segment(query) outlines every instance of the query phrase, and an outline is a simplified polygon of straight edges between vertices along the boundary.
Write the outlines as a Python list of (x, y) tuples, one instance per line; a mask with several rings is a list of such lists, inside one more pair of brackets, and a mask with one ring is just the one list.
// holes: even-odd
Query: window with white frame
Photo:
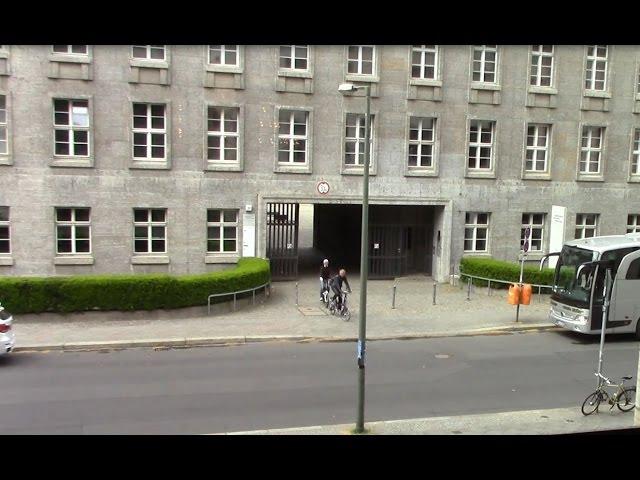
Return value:
[(587, 56), (585, 78), (585, 89), (595, 91), (605, 91), (607, 87), (607, 73), (608, 51), (608, 46), (604, 45), (589, 45), (587, 48)]
[[(364, 166), (365, 160), (364, 154), (365, 150), (366, 118), (366, 114), (347, 113), (346, 118), (345, 147), (345, 166)], [(369, 145), (370, 157), (370, 165), (372, 164), (373, 154), (373, 137), (375, 116), (371, 114), (370, 123), (370, 141)]]
[(69, 156), (88, 157), (90, 154), (89, 143), (90, 127), (89, 106), (88, 100), (54, 99), (54, 154), (57, 156)]
[(628, 215), (627, 224), (627, 233), (636, 233), (640, 232), (640, 214), (630, 214)]
[(148, 209), (134, 209), (134, 252), (139, 254), (158, 253), (166, 253), (167, 241), (167, 236), (166, 209)]
[(11, 254), (11, 239), (9, 211), (9, 206), (0, 206), (0, 254)]
[(278, 162), (282, 164), (303, 164), (307, 162), (308, 128), (309, 111), (287, 110), (283, 109), (279, 111), (278, 130)]
[(0, 154), (8, 154), (8, 121), (7, 104), (6, 95), (0, 95)]
[(309, 66), (309, 50), (308, 45), (281, 45), (280, 48), (279, 65), (281, 69), (303, 71), (307, 71)]
[(631, 175), (640, 175), (640, 128), (634, 129), (634, 134), (632, 148), (632, 156)]
[(497, 71), (497, 45), (476, 45), (473, 49), (473, 60), (472, 79), (475, 82), (490, 83), (497, 83), (497, 79), (496, 75)]
[(133, 158), (140, 160), (166, 160), (166, 139), (167, 135), (166, 120), (166, 105), (162, 104), (133, 103)]
[(237, 162), (239, 157), (238, 153), (239, 139), (239, 108), (235, 107), (218, 107), (208, 106), (207, 125), (207, 159), (212, 162)]
[(554, 55), (554, 45), (532, 45), (531, 50), (530, 81), (530, 86), (548, 87), (552, 87), (553, 77)]
[(410, 117), (409, 134), (408, 163), (408, 167), (417, 167), (430, 168), (434, 166), (435, 143), (436, 127), (436, 118)]
[(228, 209), (207, 209), (207, 253), (238, 253), (238, 210)]
[(495, 121), (471, 120), (470, 124), (469, 133), (468, 166), (468, 170), (491, 170), (492, 166), (492, 157), (495, 125)]
[(53, 53), (58, 54), (81, 55), (88, 55), (88, 45), (53, 45), (52, 48)]
[(56, 208), (56, 236), (57, 254), (86, 254), (91, 253), (91, 237), (90, 208)]
[(212, 65), (222, 66), (239, 67), (239, 45), (209, 45), (208, 58), (208, 63)]
[(488, 252), (488, 239), (489, 217), (489, 213), (470, 212), (465, 213), (465, 224), (464, 247), (464, 252)]
[(602, 147), (605, 128), (596, 126), (584, 126), (582, 130), (581, 151), (579, 166), (579, 172), (583, 174), (599, 174), (601, 170)]
[(348, 66), (347, 70), (348, 74), (361, 75), (374, 75), (375, 71), (375, 46), (371, 45), (350, 45), (348, 48)]
[(598, 220), (599, 214), (577, 214), (576, 218), (575, 239), (580, 239), (593, 237), (597, 235)]
[(132, 45), (132, 57), (135, 59), (145, 60), (164, 61), (166, 57), (166, 45)]
[(438, 45), (413, 45), (412, 47), (411, 74), (412, 78), (416, 79), (435, 80), (438, 78)]
[(527, 136), (525, 162), (525, 171), (530, 172), (546, 172), (549, 153), (549, 143), (551, 126), (547, 124), (527, 124)]
[(544, 213), (522, 213), (522, 221), (520, 245), (522, 250), (524, 244), (526, 228), (530, 228), (529, 251), (535, 252), (539, 252), (543, 250), (545, 216)]

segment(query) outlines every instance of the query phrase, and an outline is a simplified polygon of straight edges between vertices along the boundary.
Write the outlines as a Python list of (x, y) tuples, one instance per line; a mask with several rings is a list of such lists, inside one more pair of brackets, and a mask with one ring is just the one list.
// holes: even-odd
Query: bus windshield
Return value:
[(555, 294), (567, 302), (579, 306), (588, 307), (590, 297), (591, 285), (592, 268), (584, 268), (579, 279), (575, 277), (578, 268), (581, 264), (595, 260), (598, 254), (593, 251), (565, 245), (562, 250), (556, 267), (554, 283), (555, 287)]

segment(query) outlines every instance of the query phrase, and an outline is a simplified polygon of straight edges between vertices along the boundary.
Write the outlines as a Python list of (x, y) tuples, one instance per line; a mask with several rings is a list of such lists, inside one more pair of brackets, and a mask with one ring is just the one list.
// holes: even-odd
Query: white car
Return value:
[(12, 329), (12, 322), (13, 318), (11, 314), (8, 312), (0, 305), (0, 355), (2, 355), (11, 352), (14, 346), (15, 338), (14, 333)]

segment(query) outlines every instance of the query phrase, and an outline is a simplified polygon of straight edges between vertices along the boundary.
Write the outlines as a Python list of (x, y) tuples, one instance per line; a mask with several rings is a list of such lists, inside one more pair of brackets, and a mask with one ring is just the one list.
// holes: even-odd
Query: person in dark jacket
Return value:
[(347, 278), (345, 269), (340, 269), (339, 274), (333, 277), (329, 280), (329, 285), (333, 294), (333, 298), (339, 310), (341, 306), (342, 294), (342, 287), (343, 283), (346, 285), (348, 293), (351, 293), (351, 289)]
[(320, 300), (323, 301), (323, 291), (328, 288), (328, 283), (331, 277), (331, 274), (329, 266), (329, 260), (324, 258), (320, 271)]

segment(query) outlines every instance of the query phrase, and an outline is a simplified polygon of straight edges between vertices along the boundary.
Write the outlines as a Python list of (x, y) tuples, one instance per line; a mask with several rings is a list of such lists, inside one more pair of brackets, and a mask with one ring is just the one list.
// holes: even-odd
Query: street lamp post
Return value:
[(368, 266), (368, 213), (370, 146), (370, 98), (370, 85), (358, 86), (349, 83), (339, 85), (339, 91), (344, 92), (365, 89), (366, 97), (365, 134), (363, 184), (361, 235), (360, 282), (359, 325), (357, 358), (358, 370), (358, 396), (356, 433), (364, 433), (365, 381), (365, 362), (366, 340), (366, 309)]

